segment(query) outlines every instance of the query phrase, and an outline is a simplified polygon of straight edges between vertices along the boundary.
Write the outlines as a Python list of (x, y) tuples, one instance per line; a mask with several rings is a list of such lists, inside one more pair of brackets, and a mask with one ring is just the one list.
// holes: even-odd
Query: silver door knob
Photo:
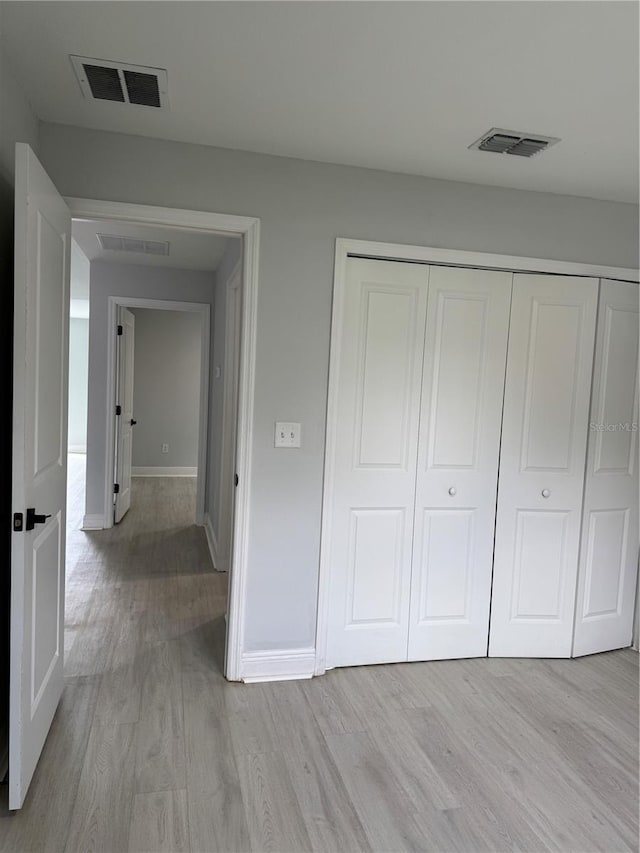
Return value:
[(545, 488), (546, 489), (543, 489), (541, 493), (543, 498), (548, 498), (550, 495), (551, 494), (550, 490)]
[(453, 486), (448, 489), (448, 494), (451, 496), (455, 496), (457, 492), (457, 489)]

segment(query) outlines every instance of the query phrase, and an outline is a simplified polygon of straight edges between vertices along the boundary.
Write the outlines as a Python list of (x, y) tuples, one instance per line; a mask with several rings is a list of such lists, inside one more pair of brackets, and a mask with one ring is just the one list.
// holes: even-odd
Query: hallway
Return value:
[(82, 514), (82, 459), (71, 457), (66, 687), (23, 809), (11, 817), (6, 812), (6, 786), (1, 789), (0, 850), (82, 853), (256, 851), (460, 851), (637, 850), (638, 752), (638, 656), (632, 649), (573, 660), (480, 659), (338, 669), (311, 681), (245, 685), (228, 683), (222, 677), (226, 575), (213, 572), (203, 530), (194, 526), (194, 479), (136, 479), (131, 511), (114, 530), (84, 534), (77, 530)]

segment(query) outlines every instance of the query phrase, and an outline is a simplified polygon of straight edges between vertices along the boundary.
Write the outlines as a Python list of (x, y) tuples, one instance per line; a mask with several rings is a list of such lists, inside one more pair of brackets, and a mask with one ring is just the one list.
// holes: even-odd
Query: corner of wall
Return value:
[(204, 523), (203, 524), (206, 536), (210, 554), (214, 569), (218, 570), (218, 547), (216, 534), (212, 522), (209, 512), (205, 510)]

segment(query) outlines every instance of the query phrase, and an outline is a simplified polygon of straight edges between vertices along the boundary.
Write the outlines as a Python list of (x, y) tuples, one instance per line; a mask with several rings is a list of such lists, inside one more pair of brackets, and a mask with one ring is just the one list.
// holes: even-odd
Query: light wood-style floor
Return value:
[(90, 535), (77, 531), (82, 515), (81, 457), (72, 457), (68, 585), (66, 689), (24, 808), (15, 816), (6, 815), (6, 788), (0, 822), (0, 848), (4, 851), (341, 851), (625, 851), (638, 849), (638, 655), (628, 650), (571, 661), (483, 659), (336, 670), (312, 681), (249, 685), (229, 684), (222, 677), (226, 576), (212, 571), (202, 530), (194, 527), (194, 480), (136, 479), (132, 509), (119, 527)]

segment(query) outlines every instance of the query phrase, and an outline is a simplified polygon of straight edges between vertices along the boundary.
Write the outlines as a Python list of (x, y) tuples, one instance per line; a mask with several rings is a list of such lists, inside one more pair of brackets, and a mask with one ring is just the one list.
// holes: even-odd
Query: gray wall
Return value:
[(210, 305), (212, 316), (215, 288), (215, 277), (213, 273), (155, 268), (124, 264), (113, 264), (96, 261), (91, 263), (90, 284), (89, 406), (87, 449), (86, 515), (104, 515), (104, 483), (107, 404), (106, 384), (108, 296), (124, 296), (164, 300), (206, 303)]
[[(256, 389), (244, 647), (248, 650), (291, 648), (313, 645), (315, 632), (334, 245), (337, 236), (631, 267), (638, 265), (638, 207), (567, 196), (510, 190), (266, 156), (43, 123), (40, 130), (44, 164), (61, 192), (74, 196), (255, 216), (261, 219)], [(273, 424), (278, 420), (302, 422), (303, 446), (297, 452), (278, 450), (273, 447)]]
[[(240, 239), (231, 239), (216, 272), (215, 315), (212, 348), (212, 363), (214, 367), (211, 373), (208, 454), (207, 499), (208, 511), (216, 538), (220, 542), (220, 532), (218, 528), (220, 505), (220, 476), (222, 441), (223, 401), (224, 377), (226, 368), (225, 357), (226, 283), (241, 257), (242, 244)], [(220, 376), (216, 379), (215, 368), (220, 368)]]
[[(198, 449), (201, 351), (201, 318), (198, 313), (178, 312), (149, 309), (131, 309), (135, 316), (134, 384), (134, 417), (137, 423), (133, 432), (133, 466), (154, 467), (198, 467)], [(169, 444), (169, 452), (164, 454), (160, 451), (163, 443)]]
[(85, 451), (87, 436), (88, 374), (89, 340), (89, 319), (71, 317), (70, 321), (69, 338), (69, 389), (68, 412), (68, 446), (73, 451)]

